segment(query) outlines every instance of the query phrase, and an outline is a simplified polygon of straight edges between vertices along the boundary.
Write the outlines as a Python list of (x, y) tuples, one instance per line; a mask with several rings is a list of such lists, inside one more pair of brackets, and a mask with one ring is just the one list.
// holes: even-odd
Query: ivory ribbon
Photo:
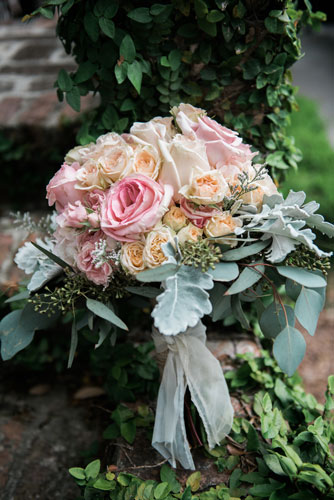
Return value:
[(205, 327), (200, 321), (195, 327), (189, 328), (183, 333), (173, 336), (165, 336), (154, 330), (152, 335), (158, 354), (168, 349), (168, 354), (158, 395), (155, 423), (153, 432), (152, 445), (175, 468), (177, 459), (185, 469), (196, 469), (187, 439), (184, 418), (184, 397), (187, 386), (189, 387), (191, 398), (196, 407), (203, 422), (205, 428), (210, 449), (221, 442), (224, 437), (230, 432), (233, 421), (233, 411), (227, 386), (220, 364), (205, 345), (206, 339)]

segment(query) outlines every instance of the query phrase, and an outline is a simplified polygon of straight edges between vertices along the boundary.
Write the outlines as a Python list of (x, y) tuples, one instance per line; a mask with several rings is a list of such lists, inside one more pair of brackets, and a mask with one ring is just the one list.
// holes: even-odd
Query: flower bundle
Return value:
[[(177, 350), (180, 364), (213, 446), (230, 429), (232, 413), (227, 394), (224, 408), (217, 409), (227, 415), (223, 424), (210, 405), (217, 395), (209, 394), (194, 373), (188, 373), (189, 360), (184, 364), (186, 356), (197, 357), (198, 367), (204, 359), (207, 366), (214, 363), (204, 349), (205, 331), (200, 319), (209, 314), (214, 322), (232, 317), (246, 329), (250, 329), (249, 314), (257, 314), (262, 335), (273, 340), (273, 353), (280, 367), (289, 375), (293, 374), (305, 354), (305, 339), (295, 325), (296, 320), (313, 336), (318, 317), (323, 307), (329, 254), (320, 250), (314, 242), (316, 229), (330, 237), (334, 236), (334, 227), (316, 213), (320, 206), (315, 202), (305, 203), (305, 192), (291, 192), (285, 200), (263, 165), (255, 163), (256, 154), (237, 134), (208, 117), (204, 111), (185, 103), (171, 109), (172, 117), (153, 119), (146, 123), (134, 123), (128, 134), (109, 133), (98, 138), (96, 142), (74, 148), (66, 155), (64, 163), (46, 187), (49, 205), (55, 205), (56, 211), (49, 226), (49, 235), (33, 244), (27, 242), (15, 256), (18, 266), (33, 275), (28, 287), (29, 300), (24, 309), (13, 311), (2, 320), (0, 327), (2, 358), (8, 359), (31, 342), (35, 330), (44, 328), (60, 312), (71, 310), (73, 317), (70, 363), (75, 352), (79, 330), (88, 324), (99, 333), (99, 345), (113, 332), (128, 327), (117, 314), (117, 299), (132, 294), (156, 300), (152, 310), (157, 348), (162, 345), (174, 356)], [(183, 445), (175, 454), (161, 428), (155, 430), (155, 447), (174, 464), (176, 457), (186, 468), (193, 466), (184, 435), (174, 439)], [(216, 366), (206, 381), (207, 388), (214, 379), (222, 394), (226, 389)], [(76, 310), (84, 302), (86, 317), (76, 322)], [(175, 401), (168, 393), (159, 396), (160, 406)], [(180, 402), (186, 388), (180, 381), (175, 389), (180, 391)], [(175, 411), (175, 429), (183, 415)]]

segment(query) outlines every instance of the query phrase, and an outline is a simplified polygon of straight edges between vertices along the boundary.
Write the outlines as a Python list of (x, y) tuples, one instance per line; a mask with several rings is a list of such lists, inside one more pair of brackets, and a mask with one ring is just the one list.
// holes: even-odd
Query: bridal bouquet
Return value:
[[(185, 103), (171, 109), (172, 117), (155, 118), (146, 123), (134, 123), (128, 134), (109, 133), (98, 138), (96, 142), (74, 148), (66, 155), (64, 163), (47, 186), (48, 203), (57, 210), (50, 218), (49, 236), (21, 246), (16, 257), (16, 264), (32, 277), (25, 292), (9, 299), (11, 301), (30, 296), (24, 309), (13, 311), (2, 320), (0, 327), (2, 358), (8, 359), (31, 342), (36, 329), (44, 329), (58, 314), (71, 311), (73, 315), (70, 364), (75, 353), (80, 329), (87, 326), (99, 334), (98, 347), (109, 336), (114, 343), (118, 329), (127, 330), (126, 322), (117, 315), (117, 300), (134, 294), (152, 299), (153, 335), (158, 352), (167, 351), (168, 355), (159, 395), (153, 444), (174, 466), (176, 458), (184, 467), (193, 468), (183, 420), (183, 398), (187, 386), (204, 423), (210, 448), (219, 442), (231, 429), (233, 413), (221, 367), (205, 346), (205, 328), (200, 319), (209, 314), (214, 322), (233, 316), (246, 329), (250, 329), (248, 311), (256, 312), (262, 334), (273, 341), (273, 354), (282, 370), (291, 376), (303, 358), (305, 351), (305, 338), (295, 326), (296, 320), (313, 336), (325, 300), (326, 274), (329, 254), (316, 247), (313, 228), (330, 237), (334, 236), (334, 227), (316, 213), (320, 206), (315, 202), (305, 203), (305, 192), (292, 192), (284, 199), (263, 164), (255, 163), (256, 154), (237, 134), (208, 117), (204, 111)], [(81, 307), (86, 311), (78, 320), (76, 313)]]

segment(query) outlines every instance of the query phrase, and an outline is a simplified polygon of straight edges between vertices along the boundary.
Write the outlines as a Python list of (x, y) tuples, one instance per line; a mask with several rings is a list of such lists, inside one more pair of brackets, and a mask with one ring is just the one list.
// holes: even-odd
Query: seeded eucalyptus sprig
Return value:
[(308, 248), (304, 245), (300, 245), (296, 251), (291, 253), (287, 258), (284, 265), (289, 265), (307, 269), (312, 270), (317, 270), (321, 271), (326, 276), (331, 266), (329, 257), (320, 257), (313, 251)]
[(211, 243), (207, 240), (203, 239), (200, 239), (196, 241), (186, 241), (184, 245), (181, 246), (182, 258), (182, 263), (186, 265), (194, 265), (197, 269), (197, 267), (201, 267), (201, 271), (205, 272), (210, 268), (214, 269), (216, 264), (219, 262), (222, 255), (220, 248), (218, 246)]

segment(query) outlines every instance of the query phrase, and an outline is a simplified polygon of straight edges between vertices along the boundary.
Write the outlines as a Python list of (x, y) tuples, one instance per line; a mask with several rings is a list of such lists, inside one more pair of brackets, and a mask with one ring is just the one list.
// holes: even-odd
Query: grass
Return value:
[(299, 111), (291, 113), (291, 124), (287, 134), (295, 137), (296, 146), (301, 149), (303, 156), (302, 160), (297, 171), (290, 170), (282, 186), (284, 194), (288, 193), (289, 189), (296, 191), (302, 190), (306, 192), (308, 201), (315, 200), (320, 203), (320, 207), (319, 211), (329, 222), (334, 222), (334, 151), (329, 142), (326, 131), (325, 123), (319, 114), (316, 102), (304, 97), (298, 97)]

